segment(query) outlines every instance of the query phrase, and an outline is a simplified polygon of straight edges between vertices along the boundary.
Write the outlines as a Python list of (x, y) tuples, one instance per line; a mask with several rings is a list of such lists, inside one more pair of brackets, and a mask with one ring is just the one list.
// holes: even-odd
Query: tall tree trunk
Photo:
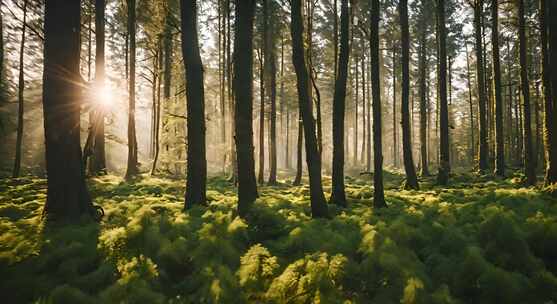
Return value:
[(259, 76), (260, 84), (260, 102), (259, 125), (259, 154), (258, 179), (258, 183), (262, 184), (264, 180), (265, 160), (264, 161), (265, 137), (265, 95), (264, 72), (264, 62), (263, 53), (266, 51), (262, 47), (260, 51), (259, 62), (259, 68), (260, 72)]
[(156, 175), (156, 167), (160, 152), (160, 136), (161, 114), (161, 77), (160, 72), (162, 68), (163, 58), (163, 52), (159, 42), (159, 49), (157, 53), (158, 55), (153, 64), (153, 67), (156, 72), (157, 76), (156, 81), (154, 84), (155, 87), (153, 89), (156, 95), (154, 98), (154, 103), (156, 104), (155, 111), (155, 117), (153, 134), (154, 136), (154, 141), (153, 145), (154, 151), (154, 157), (150, 175)]
[(308, 78), (309, 78), (308, 71), (304, 56), (303, 33), (304, 27), (303, 25), (301, 0), (291, 0), (291, 23), (290, 27), (292, 39), (292, 46), (293, 52), (292, 59), (295, 69), (297, 77), (297, 88), (299, 101), (299, 105), (303, 123), (306, 152), (306, 159), (308, 170), (310, 185), (310, 196), (312, 217), (324, 217), (328, 216), (328, 212), (323, 191), (321, 177), (321, 158), (316, 136), (315, 124), (312, 112), (312, 102), (309, 95)]
[(482, 30), (482, 20), (483, 0), (475, 0), (474, 9), (475, 48), (476, 58), (477, 59), (476, 68), (476, 72), (477, 76), (476, 80), (477, 84), (479, 109), (479, 147), (478, 168), (480, 172), (485, 172), (488, 168), (488, 156), (489, 152), (488, 150), (487, 115), (487, 104), (485, 92), (484, 68), (483, 55)]
[(465, 40), (466, 63), (467, 71), (467, 80), (469, 103), (470, 126), (471, 140), (471, 146), (470, 144), (471, 150), (471, 155), (473, 161), (476, 154), (475, 145), (475, 129), (474, 120), (473, 101), (472, 96), (471, 77), (469, 57), (467, 40)]
[[(369, 172), (371, 171), (371, 157), (372, 159), (371, 152), (372, 149), (371, 144), (372, 141), (371, 136), (371, 128), (372, 130), (371, 121), (371, 86), (369, 82), (364, 84), (367, 88), (367, 95), (366, 102), (365, 106), (367, 106), (367, 115), (366, 124), (367, 124), (366, 128), (368, 131), (366, 135), (367, 136), (366, 141), (366, 171)], [(372, 72), (368, 69), (364, 72), (368, 73), (368, 79), (372, 79), (370, 73)], [(371, 58), (368, 64), (371, 68)]]
[(302, 172), (302, 159), (303, 137), (303, 126), (302, 122), (301, 113), (299, 109), (298, 111), (298, 121), (297, 125), (298, 129), (297, 141), (296, 160), (297, 161), (296, 166), (296, 174), (293, 183), (294, 186), (297, 186), (301, 184)]
[(400, 0), (399, 7), (401, 34), (402, 83), (401, 107), (402, 129), (402, 138), (403, 150), (404, 166), (406, 174), (406, 186), (412, 189), (418, 189), (419, 187), (415, 168), (413, 158), (411, 136), (411, 122), (409, 108), (409, 94), (410, 86), (409, 63), (410, 59), (409, 55), (410, 43), (408, 20), (408, 15), (407, 0)]
[(198, 204), (206, 204), (206, 184), (207, 170), (205, 128), (204, 70), (199, 50), (199, 45), (197, 29), (197, 15), (198, 9), (196, 0), (181, 0), (181, 31), (182, 51), (185, 69), (187, 109), (187, 173), (186, 182), (185, 205), (186, 209)]
[(128, 122), (128, 157), (126, 174), (125, 175), (127, 180), (133, 177), (138, 173), (137, 144), (135, 125), (135, 80), (136, 58), (136, 0), (127, 0), (128, 10), (128, 22), (129, 42), (130, 46), (129, 51), (130, 52), (129, 59), (129, 99)]
[(396, 47), (394, 41), (393, 42), (392, 54), (393, 58), (393, 86), (393, 144), (392, 151), (393, 165), (396, 169), (398, 166), (398, 143), (397, 132), (398, 128), (397, 124), (396, 107), (397, 102), (396, 97), (396, 82), (397, 78), (396, 71), (396, 62), (397, 54)]
[[(97, 88), (104, 89), (105, 83), (105, 0), (95, 0), (95, 34), (96, 38), (95, 53), (95, 81)], [(98, 111), (97, 116), (94, 138), (93, 152), (90, 163), (90, 173), (94, 175), (102, 174), (106, 173), (105, 140), (104, 122), (105, 112), (101, 105), (97, 110)]]
[(420, 176), (429, 176), (428, 154), (427, 145), (427, 99), (426, 84), (427, 80), (426, 67), (427, 64), (426, 59), (427, 46), (426, 45), (426, 30), (425, 28), (420, 31), (419, 54), (419, 81), (420, 103), (420, 159), (421, 163), (420, 167), (421, 169)]
[(270, 162), (269, 164), (270, 168), (268, 183), (272, 185), (277, 184), (277, 147), (276, 124), (276, 111), (277, 113), (276, 104), (276, 75), (277, 71), (276, 64), (276, 48), (274, 44), (275, 40), (273, 36), (275, 32), (275, 26), (274, 19), (269, 17), (271, 10), (267, 0), (264, 0), (264, 13), (266, 21), (265, 22), (266, 29), (264, 35), (265, 33), (265, 69), (267, 76), (267, 84), (270, 100), (270, 123), (269, 154)]
[[(3, 100), (6, 96), (7, 88), (5, 73), (5, 66), (6, 62), (5, 53), (5, 47), (3, 14), (0, 14), (0, 100), (5, 101)], [(0, 11), (3, 5), (3, 0), (0, 0)], [(0, 131), (3, 126), (0, 119)]]
[[(554, 1), (540, 0), (540, 11), (539, 15), (541, 34), (540, 38), (542, 55), (542, 79), (545, 111), (544, 116), (544, 136), (546, 160), (545, 176), (544, 185), (549, 185), (557, 183), (557, 122), (557, 93), (553, 93), (557, 91), (557, 73), (553, 72), (557, 67), (557, 28), (556, 15), (557, 6)], [(551, 50), (551, 58), (548, 50)]]
[(380, 80), (379, 53), (379, 16), (380, 4), (379, 0), (371, 0), (370, 23), (371, 36), (370, 34), (371, 72), (372, 95), (373, 117), (373, 130), (374, 152), (374, 193), (373, 202), (374, 208), (382, 208), (387, 206), (385, 202), (383, 182), (383, 166), (382, 143), (382, 122)]
[(333, 105), (333, 150), (332, 183), (332, 192), (330, 201), (341, 206), (347, 206), (344, 185), (344, 130), (345, 108), (346, 85), (348, 75), (349, 51), (349, 21), (348, 0), (341, 0), (341, 22), (340, 45), (340, 52), (338, 60), (339, 65), (335, 86)]
[(24, 0), (23, 9), (23, 16), (21, 38), (20, 44), (19, 63), (18, 93), (18, 119), (17, 130), (16, 149), (14, 166), (12, 176), (15, 178), (19, 177), (20, 173), (21, 164), (22, 144), (23, 139), (24, 115), (24, 91), (25, 87), (24, 68), (24, 57), (26, 34), (27, 10), (28, 0)]
[(85, 172), (82, 162), (82, 154), (80, 144), (80, 132), (81, 78), (79, 69), (80, 53), (80, 0), (50, 0), (45, 3), (44, 38), (43, 104), (44, 118), (46, 159), (47, 169), (47, 198), (43, 213), (58, 218), (70, 220), (79, 218), (80, 214), (89, 213), (92, 209), (92, 204), (85, 180)]
[[(362, 84), (361, 82), (362, 90), (362, 137), (361, 158), (361, 162), (364, 163), (365, 162), (366, 138), (366, 102), (366, 71), (365, 56), (366, 55), (362, 54)], [(366, 43), (362, 42), (362, 48), (360, 49), (364, 50), (365, 48), (365, 44)], [(368, 133), (371, 130), (367, 130)], [(364, 40), (363, 38), (362, 41)]]
[(532, 147), (531, 115), (530, 104), (530, 96), (528, 74), (527, 56), (526, 52), (527, 44), (525, 30), (526, 26), (524, 13), (524, 0), (519, 0), (518, 7), (519, 31), (520, 57), (521, 79), (521, 87), (523, 106), (523, 136), (524, 158), (524, 167), (526, 178), (526, 183), (529, 185), (535, 185), (536, 181), (536, 175), (534, 161), (535, 163)]
[(504, 134), (503, 133), (503, 103), (501, 89), (501, 75), (500, 64), (498, 18), (498, 0), (492, 0), (491, 10), (492, 24), (492, 55), (493, 79), (495, 107), (495, 120), (496, 150), (495, 174), (499, 176), (505, 176)]
[(358, 109), (359, 103), (358, 99), (359, 93), (359, 67), (358, 63), (359, 59), (355, 54), (354, 58), (355, 68), (355, 79), (354, 102), (354, 131), (353, 154), (353, 164), (356, 168), (358, 164)]
[(439, 88), (440, 116), (440, 146), (439, 144), (440, 158), (437, 182), (440, 184), (445, 186), (449, 181), (450, 167), (449, 134), (447, 96), (447, 74), (446, 76), (447, 68), (446, 40), (445, 19), (445, 0), (437, 0), (437, 30), (439, 54), (439, 65), (438, 70)]
[(234, 50), (234, 82), (233, 86), (235, 105), (235, 139), (236, 143), (238, 175), (238, 212), (240, 216), (245, 217), (248, 213), (258, 194), (255, 173), (252, 118), (253, 114), (253, 78), (252, 74), (253, 66), (253, 28), (255, 9), (255, 0), (236, 0), (236, 16)]

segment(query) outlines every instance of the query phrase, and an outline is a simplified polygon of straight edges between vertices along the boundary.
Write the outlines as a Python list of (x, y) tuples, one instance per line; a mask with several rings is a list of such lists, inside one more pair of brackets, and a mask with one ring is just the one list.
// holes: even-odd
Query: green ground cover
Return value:
[[(260, 196), (249, 219), (244, 221), (235, 216), (236, 201), (234, 188), (224, 178), (211, 178), (208, 187), (209, 206), (183, 211), (184, 181), (147, 177), (128, 183), (114, 176), (91, 179), (90, 188), (96, 203), (104, 208), (106, 215), (99, 224), (85, 219), (74, 225), (43, 224), (41, 214), (46, 195), (46, 180), (29, 177), (0, 180), (0, 291), (6, 303), (540, 303), (557, 302), (557, 199), (539, 189), (519, 187), (517, 178), (494, 181), (489, 177), (456, 175), (447, 189), (434, 186), (433, 179), (422, 180), (422, 189), (418, 191), (400, 190), (401, 177), (388, 172), (386, 196), (389, 208), (375, 212), (371, 207), (372, 189), (368, 180), (347, 178), (348, 209), (330, 206), (331, 219), (312, 220), (309, 215), (309, 190), (306, 186), (292, 187), (284, 181), (278, 186), (260, 188)], [(325, 190), (330, 191), (330, 179), (325, 179)]]

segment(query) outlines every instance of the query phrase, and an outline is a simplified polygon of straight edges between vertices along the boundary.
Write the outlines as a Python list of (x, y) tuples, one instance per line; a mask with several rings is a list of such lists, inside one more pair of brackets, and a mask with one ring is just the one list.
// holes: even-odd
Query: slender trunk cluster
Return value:
[(439, 88), (438, 92), (439, 96), (440, 110), (440, 119), (439, 167), (437, 180), (440, 185), (446, 185), (449, 181), (450, 167), (449, 134), (449, 130), (447, 94), (447, 77), (446, 73), (447, 69), (446, 31), (445, 24), (445, 0), (437, 0), (437, 28), (439, 56), (438, 76), (439, 84), (438, 83)]
[(309, 94), (309, 74), (310, 72), (304, 56), (303, 31), (302, 5), (301, 0), (291, 0), (291, 22), (290, 27), (292, 39), (292, 58), (297, 78), (297, 87), (300, 111), (304, 132), (306, 155), (306, 160), (308, 169), (310, 188), (311, 211), (313, 217), (324, 217), (328, 216), (327, 206), (323, 192), (321, 177), (321, 157), (316, 134), (316, 125), (313, 116), (312, 105), (312, 101)]

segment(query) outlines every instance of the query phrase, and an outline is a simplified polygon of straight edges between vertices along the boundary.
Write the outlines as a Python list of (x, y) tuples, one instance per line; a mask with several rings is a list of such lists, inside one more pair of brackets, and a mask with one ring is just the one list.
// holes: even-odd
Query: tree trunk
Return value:
[(28, 0), (24, 0), (23, 9), (23, 16), (21, 37), (19, 59), (19, 67), (18, 90), (18, 118), (17, 131), (16, 148), (15, 159), (12, 177), (17, 178), (20, 174), (21, 163), (22, 145), (23, 136), (24, 118), (24, 91), (25, 87), (24, 68), (24, 57), (26, 34), (26, 30), (27, 10)]
[[(365, 56), (366, 55), (362, 54), (362, 84), (361, 82), (362, 90), (362, 137), (361, 158), (361, 162), (364, 163), (365, 161), (366, 139), (366, 83), (366, 71)], [(362, 50), (365, 50), (365, 44), (362, 42)], [(367, 130), (368, 133), (371, 130)], [(363, 41), (364, 39), (361, 40)]]
[(426, 45), (426, 29), (421, 29), (420, 35), (419, 56), (419, 81), (420, 103), (420, 150), (421, 170), (420, 175), (425, 177), (430, 175), (428, 162), (427, 137), (427, 132), (428, 128), (427, 123), (427, 99), (426, 84), (427, 80), (426, 67), (427, 64), (426, 59), (427, 46)]
[[(105, 0), (95, 0), (95, 32), (96, 38), (95, 53), (95, 81), (97, 88), (103, 89), (105, 85)], [(93, 175), (106, 174), (105, 140), (104, 122), (105, 112), (101, 105), (97, 110), (97, 118), (95, 122), (96, 126), (95, 128), (93, 152), (90, 162), (90, 173)]]
[(466, 39), (465, 42), (466, 62), (467, 72), (467, 76), (466, 74), (467, 80), (468, 91), (469, 103), (470, 124), (471, 142), (471, 153), (472, 161), (474, 161), (474, 156), (476, 155), (475, 146), (475, 129), (474, 120), (473, 101), (472, 96), (471, 77), (469, 57), (468, 50), (468, 44)]
[(128, 122), (128, 129), (127, 133), (128, 137), (128, 157), (126, 174), (125, 175), (126, 179), (133, 178), (138, 172), (137, 145), (135, 125), (135, 80), (136, 58), (136, 0), (127, 0), (128, 8), (128, 22), (129, 42), (130, 46), (129, 51), (130, 52), (129, 59), (129, 99)]
[(487, 105), (485, 93), (485, 88), (483, 55), (482, 34), (482, 21), (483, 0), (476, 0), (474, 6), (474, 18), (475, 40), (475, 50), (477, 62), (476, 65), (476, 72), (477, 76), (476, 80), (477, 84), (479, 109), (479, 149), (478, 168), (480, 172), (485, 172), (488, 168), (488, 150), (487, 115)]
[(353, 164), (356, 168), (358, 164), (358, 108), (359, 104), (358, 100), (359, 92), (359, 67), (358, 62), (359, 58), (355, 55), (353, 56), (355, 64), (355, 79), (354, 102), (354, 131), (353, 154)]
[(44, 118), (46, 159), (47, 167), (47, 197), (43, 214), (69, 220), (76, 220), (81, 214), (88, 213), (92, 210), (92, 204), (85, 180), (85, 172), (82, 162), (82, 154), (80, 144), (80, 130), (81, 78), (79, 69), (80, 53), (80, 0), (50, 0), (45, 3), (44, 38), (43, 104)]
[(301, 184), (302, 172), (302, 159), (303, 137), (303, 126), (301, 117), (301, 113), (302, 112), (298, 111), (298, 129), (297, 144), (296, 157), (297, 161), (296, 166), (296, 174), (293, 183), (294, 186), (297, 186)]
[(545, 185), (557, 184), (557, 92), (557, 56), (557, 13), (555, 13), (557, 9), (557, 4), (553, 1), (540, 0), (540, 20), (542, 51), (542, 74), (544, 101), (545, 107), (544, 122), (545, 132), (544, 132), (546, 160)]
[(398, 166), (398, 143), (397, 132), (398, 126), (397, 127), (396, 103), (397, 105), (396, 96), (396, 82), (397, 78), (396, 71), (396, 60), (397, 56), (396, 47), (393, 40), (392, 57), (393, 55), (393, 64), (392, 69), (393, 75), (393, 140), (392, 155), (393, 165), (396, 169)]
[(347, 206), (344, 185), (344, 134), (345, 106), (346, 86), (348, 74), (349, 52), (349, 23), (348, 0), (341, 0), (341, 22), (340, 45), (340, 52), (338, 60), (339, 65), (335, 86), (333, 105), (333, 150), (332, 183), (332, 192), (330, 201), (341, 206)]
[(495, 174), (499, 176), (504, 176), (505, 174), (504, 137), (503, 130), (503, 105), (501, 89), (501, 78), (500, 63), (499, 42), (498, 19), (498, 0), (492, 0), (491, 10), (492, 24), (492, 55), (493, 79), (495, 107), (495, 120), (496, 150)]
[(271, 11), (269, 7), (268, 0), (264, 0), (264, 10), (265, 26), (266, 30), (264, 31), (265, 37), (265, 52), (264, 50), (265, 58), (265, 69), (267, 76), (267, 84), (270, 100), (270, 121), (269, 156), (270, 160), (269, 164), (270, 168), (268, 183), (272, 185), (277, 184), (277, 147), (276, 124), (276, 71), (276, 49), (274, 43), (274, 29), (275, 25), (273, 19), (269, 16)]
[(438, 0), (437, 5), (437, 28), (439, 55), (439, 63), (438, 72), (439, 86), (440, 118), (440, 145), (439, 143), (440, 158), (437, 182), (441, 185), (447, 185), (449, 181), (450, 167), (449, 136), (448, 116), (447, 93), (447, 74), (446, 76), (447, 68), (446, 40), (445, 21), (445, 0)]
[(199, 50), (199, 45), (197, 29), (197, 13), (198, 9), (196, 0), (181, 0), (181, 31), (182, 51), (185, 70), (186, 88), (187, 110), (187, 169), (185, 203), (185, 208), (187, 209), (199, 204), (206, 204), (206, 184), (207, 170), (205, 128), (204, 70)]
[(402, 127), (402, 136), (403, 152), (404, 166), (406, 174), (406, 187), (417, 190), (419, 187), (415, 168), (413, 158), (411, 136), (411, 122), (409, 108), (409, 94), (410, 86), (409, 63), (410, 59), (409, 56), (410, 42), (408, 20), (408, 15), (407, 0), (400, 0), (399, 5), (400, 23), (401, 29), (402, 81), (401, 109)]
[(374, 152), (374, 193), (373, 202), (374, 208), (380, 208), (387, 207), (384, 196), (383, 177), (382, 133), (382, 122), (380, 80), (379, 53), (379, 15), (380, 5), (379, 0), (371, 0), (370, 23), (371, 37), (370, 35), (371, 63), (372, 104), (373, 108), (373, 130)]
[(265, 136), (265, 95), (264, 72), (264, 63), (263, 52), (265, 51), (262, 47), (259, 58), (259, 68), (260, 72), (259, 76), (260, 84), (260, 102), (259, 125), (259, 152), (258, 183), (262, 184), (264, 180), (265, 160), (264, 162)]
[(521, 78), (521, 87), (523, 106), (523, 136), (524, 158), (524, 167), (526, 178), (526, 183), (529, 185), (535, 185), (536, 181), (536, 175), (534, 161), (535, 163), (532, 147), (531, 115), (530, 104), (530, 96), (528, 74), (527, 56), (526, 52), (527, 44), (525, 31), (524, 0), (519, 0), (518, 7), (519, 29), (520, 58)]
[(241, 217), (245, 217), (248, 213), (258, 194), (255, 173), (252, 118), (253, 114), (253, 78), (252, 74), (253, 66), (253, 28), (255, 8), (255, 0), (236, 0), (236, 16), (234, 50), (234, 82), (233, 86), (235, 105), (235, 139), (236, 143), (238, 176), (238, 212)]
[(312, 112), (312, 102), (309, 95), (308, 78), (308, 71), (304, 56), (303, 33), (302, 7), (301, 0), (291, 0), (291, 23), (290, 27), (292, 39), (292, 46), (293, 52), (292, 59), (295, 69), (297, 77), (297, 88), (299, 101), (299, 105), (303, 123), (306, 152), (306, 159), (308, 170), (310, 185), (310, 196), (312, 217), (324, 217), (328, 216), (327, 206), (323, 192), (321, 177), (321, 158), (315, 131), (315, 124)]

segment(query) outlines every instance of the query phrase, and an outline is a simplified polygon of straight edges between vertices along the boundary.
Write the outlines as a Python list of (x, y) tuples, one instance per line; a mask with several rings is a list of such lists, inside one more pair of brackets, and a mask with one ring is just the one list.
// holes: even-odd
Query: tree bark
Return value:
[(528, 74), (527, 53), (526, 55), (527, 44), (525, 30), (526, 26), (524, 12), (524, 0), (518, 0), (519, 37), (520, 51), (521, 84), (521, 89), (523, 105), (523, 136), (524, 158), (524, 167), (526, 178), (526, 183), (529, 185), (535, 185), (536, 181), (536, 175), (534, 162), (535, 162), (533, 153), (532, 144), (531, 118), (530, 99), (530, 95)]
[(500, 61), (499, 42), (498, 19), (498, 0), (492, 0), (491, 10), (492, 24), (492, 58), (494, 95), (495, 105), (495, 125), (496, 147), (495, 175), (504, 176), (505, 174), (504, 135), (503, 130), (503, 103), (501, 89), (501, 78)]
[(258, 179), (258, 183), (262, 184), (264, 180), (265, 160), (264, 161), (265, 137), (265, 95), (264, 72), (264, 61), (263, 54), (265, 51), (263, 47), (260, 51), (259, 62), (259, 68), (260, 72), (259, 76), (260, 86), (260, 102), (259, 125), (259, 154)]
[[(105, 85), (105, 0), (95, 0), (95, 33), (96, 37), (95, 54), (95, 81), (97, 88), (103, 89)], [(93, 152), (90, 162), (90, 171), (91, 175), (106, 174), (105, 142), (104, 119), (105, 115), (105, 110), (101, 105), (97, 110), (97, 118), (95, 122), (96, 126), (95, 128)]]
[(479, 147), (478, 168), (480, 172), (485, 172), (488, 168), (488, 154), (489, 154), (487, 126), (487, 105), (485, 93), (484, 67), (483, 56), (482, 31), (482, 20), (483, 0), (475, 0), (474, 8), (475, 49), (476, 57), (477, 61), (476, 66), (477, 84), (479, 111)]
[(187, 209), (197, 205), (206, 203), (206, 186), (207, 170), (205, 128), (204, 73), (203, 66), (199, 50), (199, 45), (197, 29), (197, 15), (198, 9), (196, 0), (181, 0), (181, 31), (182, 51), (185, 69), (187, 109), (187, 168), (185, 202), (185, 208)]
[(544, 90), (544, 101), (545, 107), (544, 122), (545, 132), (544, 132), (546, 160), (545, 185), (557, 184), (557, 92), (557, 56), (557, 3), (553, 1), (540, 0), (540, 20), (542, 51), (542, 78)]
[(85, 180), (85, 172), (82, 162), (82, 154), (80, 144), (80, 128), (81, 78), (79, 69), (80, 53), (80, 0), (51, 0), (46, 2), (44, 26), (45, 38), (44, 49), (43, 102), (47, 172), (47, 197), (44, 209), (44, 214), (58, 218), (70, 220), (79, 218), (81, 214), (89, 213), (92, 209), (92, 204)]
[(297, 163), (296, 164), (296, 173), (294, 181), (293, 180), (293, 185), (297, 186), (301, 184), (302, 172), (302, 159), (303, 137), (303, 127), (300, 110), (299, 112), (298, 110), (298, 121), (297, 125), (298, 129), (297, 143), (296, 158)]
[(268, 182), (271, 186), (277, 183), (277, 147), (276, 124), (276, 111), (277, 113), (276, 104), (276, 86), (277, 88), (276, 77), (277, 70), (276, 63), (276, 49), (274, 44), (275, 40), (273, 36), (276, 31), (274, 28), (276, 26), (273, 20), (270, 16), (272, 9), (269, 7), (268, 0), (264, 0), (264, 13), (266, 31), (264, 31), (265, 35), (265, 69), (267, 76), (267, 84), (270, 100), (270, 121), (269, 156), (270, 160), (269, 167), (269, 177)]
[(257, 196), (257, 185), (255, 175), (255, 168), (253, 138), (253, 128), (252, 124), (253, 114), (253, 78), (252, 74), (253, 66), (253, 28), (255, 8), (255, 0), (236, 0), (236, 18), (234, 48), (234, 82), (233, 86), (235, 105), (235, 133), (236, 151), (238, 174), (238, 212), (241, 217), (245, 217), (248, 213)]
[(340, 52), (338, 62), (339, 63), (337, 77), (335, 81), (335, 87), (333, 105), (333, 150), (332, 183), (332, 192), (330, 201), (341, 206), (347, 206), (344, 185), (344, 132), (345, 106), (346, 86), (348, 74), (349, 52), (349, 23), (348, 0), (341, 0), (341, 22), (340, 45)]
[(429, 171), (427, 143), (428, 142), (427, 135), (428, 126), (427, 125), (428, 118), (427, 117), (427, 92), (426, 88), (427, 76), (426, 71), (427, 59), (426, 55), (427, 49), (426, 42), (426, 29), (424, 28), (420, 30), (419, 55), (419, 77), (420, 111), (420, 158), (421, 164), (420, 166), (421, 170), (420, 175), (425, 177), (430, 175)]
[(16, 144), (15, 159), (12, 177), (17, 178), (20, 174), (21, 163), (22, 145), (23, 138), (24, 120), (24, 92), (25, 88), (24, 67), (24, 57), (26, 34), (26, 30), (27, 10), (28, 0), (24, 0), (23, 9), (23, 16), (21, 38), (20, 44), (19, 63), (18, 91), (18, 112), (17, 135)]
[(370, 23), (370, 30), (371, 34), (370, 38), (371, 68), (372, 99), (373, 115), (373, 130), (374, 152), (374, 193), (373, 202), (374, 208), (382, 208), (387, 207), (384, 196), (383, 175), (382, 135), (382, 122), (380, 80), (379, 53), (379, 15), (380, 5), (379, 0), (371, 0)]
[(403, 155), (405, 172), (406, 172), (406, 187), (413, 189), (419, 189), (417, 177), (413, 159), (411, 136), (411, 122), (409, 108), (409, 95), (410, 85), (409, 64), (410, 58), (409, 54), (410, 44), (410, 38), (408, 20), (408, 13), (407, 0), (399, 0), (399, 13), (401, 32), (401, 44), (402, 84), (401, 106), (402, 132)]
[(321, 158), (315, 133), (316, 129), (312, 111), (312, 102), (309, 95), (308, 67), (305, 62), (303, 40), (303, 25), (301, 0), (291, 0), (291, 23), (290, 27), (292, 39), (292, 47), (293, 51), (292, 60), (296, 71), (299, 105), (303, 123), (306, 152), (306, 159), (310, 183), (310, 196), (312, 217), (324, 217), (328, 216), (327, 206), (323, 192), (321, 177)]
[(439, 54), (439, 65), (438, 70), (439, 90), (440, 114), (440, 143), (439, 147), (440, 157), (439, 167), (437, 180), (440, 185), (445, 185), (449, 183), (450, 165), (449, 136), (448, 116), (447, 93), (447, 65), (446, 42), (445, 15), (445, 0), (437, 0), (437, 30)]
[(137, 142), (135, 124), (135, 80), (136, 58), (136, 0), (127, 0), (128, 8), (128, 16), (129, 48), (130, 55), (129, 56), (129, 99), (128, 122), (128, 129), (127, 133), (128, 137), (128, 153), (127, 168), (125, 176), (127, 180), (138, 174)]

